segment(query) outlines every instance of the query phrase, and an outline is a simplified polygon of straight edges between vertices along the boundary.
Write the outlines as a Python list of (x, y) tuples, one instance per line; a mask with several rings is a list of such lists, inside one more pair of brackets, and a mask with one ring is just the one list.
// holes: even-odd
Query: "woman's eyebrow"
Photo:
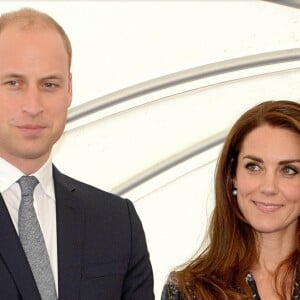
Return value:
[(279, 162), (280, 165), (294, 163), (300, 163), (300, 159), (290, 159), (288, 160), (284, 160)]
[(252, 155), (247, 155), (243, 156), (243, 159), (250, 159), (255, 161), (263, 163), (262, 162), (264, 161), (260, 158)]

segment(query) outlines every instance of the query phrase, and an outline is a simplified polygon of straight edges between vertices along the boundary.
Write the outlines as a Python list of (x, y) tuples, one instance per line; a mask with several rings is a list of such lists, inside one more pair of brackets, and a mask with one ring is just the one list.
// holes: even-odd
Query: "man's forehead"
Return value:
[(15, 22), (10, 22), (0, 29), (0, 34), (7, 31), (12, 32), (18, 32), (22, 33), (29, 32), (50, 31), (57, 32), (57, 31), (54, 26), (45, 22), (28, 22), (20, 20), (16, 20)]
[[(61, 44), (66, 51), (66, 48), (64, 42), (61, 36), (54, 27), (48, 26), (32, 26), (24, 28), (18, 24), (13, 24), (5, 27), (0, 33), (0, 46), (4, 44), (4, 45), (8, 43), (17, 44), (21, 39), (25, 39), (25, 43), (28, 39), (29, 43), (39, 41), (44, 44), (50, 44), (55, 45)], [(66, 53), (67, 55), (67, 50)]]

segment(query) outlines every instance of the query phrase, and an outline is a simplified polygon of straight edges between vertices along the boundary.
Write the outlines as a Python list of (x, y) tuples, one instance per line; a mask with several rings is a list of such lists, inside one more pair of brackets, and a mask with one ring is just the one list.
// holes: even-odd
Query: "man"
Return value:
[[(105, 192), (61, 174), (51, 162), (51, 148), (61, 135), (65, 126), (67, 111), (72, 99), (72, 80), (70, 71), (71, 59), (71, 47), (68, 37), (57, 23), (47, 15), (31, 9), (23, 9), (5, 14), (0, 17), (0, 200), (0, 298), (6, 300), (50, 300), (54, 299), (69, 300), (150, 300), (154, 299), (153, 290), (153, 276), (142, 225), (131, 202), (114, 195)], [(27, 185), (24, 189), (21, 178), (36, 180), (29, 193)], [(33, 208), (29, 215), (25, 208), (25, 198), (33, 199)], [(37, 232), (41, 232), (41, 238), (36, 238)]]

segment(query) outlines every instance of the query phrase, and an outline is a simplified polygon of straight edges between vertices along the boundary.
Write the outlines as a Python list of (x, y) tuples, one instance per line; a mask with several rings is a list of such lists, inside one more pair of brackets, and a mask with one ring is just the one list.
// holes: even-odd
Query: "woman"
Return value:
[(209, 245), (199, 256), (185, 265), (183, 269), (171, 273), (162, 293), (162, 300), (191, 300), (256, 299), (269, 300), (278, 299), (283, 300), (300, 299), (299, 274), (300, 229), (298, 219), (300, 212), (300, 104), (290, 101), (269, 101), (260, 104), (245, 112), (234, 125), (228, 135), (223, 147), (216, 170), (215, 187), (216, 205), (214, 209), (209, 229)]

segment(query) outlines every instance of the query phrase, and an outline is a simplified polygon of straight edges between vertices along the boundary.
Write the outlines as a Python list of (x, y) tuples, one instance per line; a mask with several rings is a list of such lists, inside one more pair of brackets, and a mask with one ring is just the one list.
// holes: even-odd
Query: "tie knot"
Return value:
[(22, 176), (18, 181), (19, 185), (20, 185), (22, 197), (23, 196), (33, 195), (33, 192), (35, 188), (38, 183), (38, 181), (36, 177), (32, 176)]

